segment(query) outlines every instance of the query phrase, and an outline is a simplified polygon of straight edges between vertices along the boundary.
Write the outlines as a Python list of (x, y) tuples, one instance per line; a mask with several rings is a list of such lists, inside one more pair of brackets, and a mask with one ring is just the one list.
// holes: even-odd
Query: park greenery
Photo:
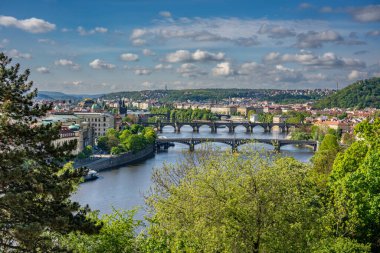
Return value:
[(142, 150), (148, 146), (154, 144), (156, 137), (156, 132), (150, 127), (144, 127), (140, 125), (136, 124), (129, 125), (131, 126), (126, 126), (123, 130), (117, 131), (114, 129), (108, 129), (105, 136), (99, 137), (97, 141), (97, 146), (101, 149), (114, 155), (115, 155), (131, 151), (132, 152), (136, 152)]

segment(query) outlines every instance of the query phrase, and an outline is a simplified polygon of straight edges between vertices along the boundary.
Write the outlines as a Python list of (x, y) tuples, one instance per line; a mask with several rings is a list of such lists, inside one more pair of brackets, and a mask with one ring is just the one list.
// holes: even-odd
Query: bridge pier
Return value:
[(189, 149), (190, 152), (193, 152), (195, 150), (195, 146), (193, 142), (190, 142)]
[(276, 152), (280, 152), (281, 144), (278, 140), (274, 140), (273, 139), (272, 144), (274, 148), (275, 153)]
[(233, 126), (228, 126), (229, 130), (229, 133), (234, 133), (235, 127)]
[(246, 132), (248, 133), (252, 133), (253, 131), (253, 127), (251, 126), (246, 126)]
[(210, 126), (211, 130), (211, 133), (217, 133), (217, 128), (214, 124), (213, 126)]
[(193, 132), (199, 133), (199, 129), (198, 125), (194, 125), (193, 128)]

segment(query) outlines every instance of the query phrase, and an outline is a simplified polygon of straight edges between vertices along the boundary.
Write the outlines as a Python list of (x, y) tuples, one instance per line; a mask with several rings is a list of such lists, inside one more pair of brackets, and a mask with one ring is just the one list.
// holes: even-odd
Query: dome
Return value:
[(91, 107), (92, 110), (101, 109), (101, 107), (97, 104), (93, 104)]
[(68, 127), (68, 128), (73, 131), (78, 131), (80, 129), (80, 125), (78, 124), (73, 124)]

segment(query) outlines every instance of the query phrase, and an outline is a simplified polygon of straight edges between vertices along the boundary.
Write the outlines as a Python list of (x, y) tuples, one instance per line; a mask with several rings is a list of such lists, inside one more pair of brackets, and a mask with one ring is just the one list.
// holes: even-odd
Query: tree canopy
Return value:
[(373, 78), (359, 81), (354, 83), (335, 93), (322, 99), (314, 105), (318, 108), (329, 108), (333, 107), (348, 108), (360, 108), (371, 107), (380, 108), (380, 78), (376, 77), (378, 78)]
[(20, 74), (20, 64), (10, 65), (12, 60), (0, 52), (0, 190), (0, 252), (42, 252), (57, 251), (61, 249), (51, 236), (57, 233), (64, 234), (74, 230), (84, 231), (90, 233), (99, 230), (96, 225), (85, 218), (87, 208), (82, 209), (79, 204), (70, 200), (70, 195), (75, 189), (76, 185), (87, 172), (84, 168), (74, 170), (70, 165), (62, 167), (63, 162), (70, 157), (71, 150), (75, 147), (76, 143), (72, 142), (59, 146), (54, 146), (53, 141), (59, 138), (60, 125), (47, 125), (37, 124), (37, 118), (43, 116), (50, 107), (34, 105), (33, 100), (37, 94), (37, 90), (32, 90), (33, 83), (28, 81), (29, 69)]

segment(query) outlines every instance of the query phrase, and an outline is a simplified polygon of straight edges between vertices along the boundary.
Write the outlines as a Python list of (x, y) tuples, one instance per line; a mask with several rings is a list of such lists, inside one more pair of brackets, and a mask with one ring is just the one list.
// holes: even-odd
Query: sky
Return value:
[(153, 89), (223, 88), (251, 88), (304, 89), (344, 87), (358, 80), (380, 75), (380, 1), (354, 0), (285, 1), (215, 0), (61, 0), (0, 0), (0, 50), (13, 59), (13, 63), (20, 63), (23, 69), (31, 69), (30, 78), (39, 90), (81, 94), (90, 94)]

